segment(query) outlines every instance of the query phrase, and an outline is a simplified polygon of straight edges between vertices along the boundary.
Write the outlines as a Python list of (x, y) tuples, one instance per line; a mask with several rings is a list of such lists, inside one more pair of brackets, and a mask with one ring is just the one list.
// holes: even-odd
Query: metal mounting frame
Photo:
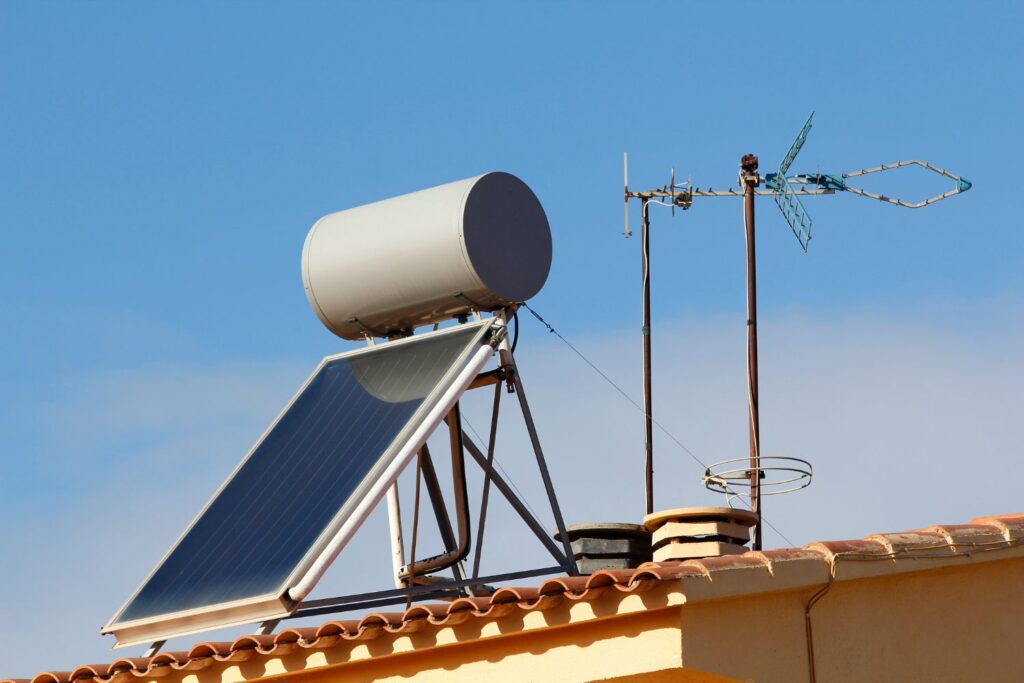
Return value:
[[(488, 583), (561, 573), (578, 576), (578, 571), (522, 381), (506, 337), (498, 347), (499, 365), (497, 369), (479, 374), (467, 390), (495, 386), (487, 450), (482, 450), (462, 427), (457, 404), (446, 420), (450, 432), (455, 484), (457, 522), (459, 539), (455, 537), (428, 449), (422, 448), (424, 480), (446, 551), (440, 555), (406, 564), (400, 546), (402, 535), (399, 503), (388, 503), (396, 571), (396, 582), (405, 584), (393, 589), (302, 601), (286, 619), (291, 619), (431, 599), (488, 593)], [(511, 486), (494, 468), (494, 456), (502, 389), (502, 385), (517, 397), (561, 542), (557, 544)], [(479, 576), (489, 495), (492, 486), (499, 491), (557, 563), (553, 566), (508, 573)], [(484, 473), (476, 548), (474, 553), (472, 574), (468, 578), (461, 564), (468, 554), (469, 519), (465, 505), (463, 453), (468, 453)], [(428, 584), (415, 584), (414, 578), (451, 568), (455, 577)], [(414, 566), (446, 557), (446, 561), (425, 569)]]
[[(442, 578), (424, 585), (402, 581), (402, 569), (408, 570), (404, 557), (397, 484), (389, 488), (386, 499), (392, 532), (392, 558), (396, 574), (396, 588), (320, 599), (298, 601), (289, 615), (261, 623), (256, 632), (262, 634), (272, 633), (280, 621), (432, 599), (491, 593), (487, 584), (518, 579), (563, 573), (573, 576), (579, 575), (564, 522), (518, 369), (506, 334), (497, 346), (499, 361), (498, 368), (478, 374), (465, 391), (490, 386), (495, 386), (488, 445), (485, 453), (462, 428), (458, 402), (445, 420), (449, 429), (456, 490), (456, 511), (459, 536), (456, 540), (428, 450), (425, 445), (421, 452), (425, 456), (424, 479), (446, 552), (422, 561), (427, 562), (448, 556), (444, 562), (427, 570), (412, 568), (411, 578), (451, 568), (455, 578)], [(557, 544), (511, 486), (494, 468), (494, 453), (503, 384), (508, 393), (516, 394), (561, 543)], [(479, 576), (479, 570), (489, 494), (492, 487), (498, 490), (554, 559), (555, 565), (507, 573)], [(484, 476), (479, 523), (472, 575), (468, 576), (462, 562), (469, 553), (470, 523), (464, 478), (465, 452), (483, 470)], [(147, 649), (145, 656), (154, 656), (165, 642), (157, 641)], [(514, 308), (494, 313), (506, 320), (513, 316)]]
[(556, 565), (543, 568), (452, 581), (439, 584), (414, 586), (402, 589), (393, 589), (314, 600), (305, 601), (292, 613), (281, 620), (287, 620), (405, 603), (410, 600), (417, 601), (441, 598), (463, 597), (465, 589), (490, 583), (555, 574), (560, 573), (565, 567)]

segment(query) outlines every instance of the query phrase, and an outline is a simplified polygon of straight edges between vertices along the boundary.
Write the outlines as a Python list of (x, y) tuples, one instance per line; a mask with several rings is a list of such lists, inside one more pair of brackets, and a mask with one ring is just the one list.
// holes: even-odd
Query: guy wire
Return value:
[[(547, 328), (549, 332), (555, 335), (594, 371), (600, 376), (624, 398), (642, 413), (646, 415), (645, 409), (594, 363), (560, 333), (537, 312), (525, 302), (521, 302), (522, 306), (526, 308), (539, 322)], [(672, 433), (657, 420), (652, 417), (652, 423), (686, 453), (698, 464), (706, 470), (709, 467)], [(790, 546), (794, 545), (792, 541), (769, 521), (762, 516), (762, 521), (780, 536)], [(748, 508), (747, 502), (740, 498)]]

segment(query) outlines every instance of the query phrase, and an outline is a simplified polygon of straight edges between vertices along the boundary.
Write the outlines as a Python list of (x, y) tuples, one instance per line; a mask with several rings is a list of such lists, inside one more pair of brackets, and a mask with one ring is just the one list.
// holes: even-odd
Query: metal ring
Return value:
[[(756, 470), (760, 475), (759, 487), (761, 496), (780, 495), (797, 491), (809, 486), (813, 477), (813, 466), (807, 461), (799, 458), (779, 456), (761, 456), (760, 465)], [(750, 465), (749, 458), (735, 458), (714, 463), (707, 468), (702, 479), (705, 486), (710, 491), (723, 494), (730, 498), (750, 496), (751, 474), (754, 470)]]

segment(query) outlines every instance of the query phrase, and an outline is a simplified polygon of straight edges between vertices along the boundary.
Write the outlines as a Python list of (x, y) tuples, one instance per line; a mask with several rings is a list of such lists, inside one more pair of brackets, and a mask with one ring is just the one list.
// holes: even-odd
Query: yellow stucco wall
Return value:
[(302, 679), (304, 683), (333, 683), (337, 681), (379, 681), (389, 683), (412, 680), (419, 681), (518, 683), (529, 681), (592, 681), (662, 670), (678, 671), (681, 667), (677, 608), (589, 622), (576, 626), (529, 632), (513, 638), (481, 640), (463, 646), (434, 648), (425, 652), (394, 656), (391, 662), (368, 660), (337, 670)]
[[(838, 580), (810, 611), (817, 680), (832, 683), (869, 681), (1024, 681), (1024, 663), (1015, 647), (1024, 631), (1024, 558), (1005, 561), (880, 576), (846, 582)], [(810, 680), (805, 612), (808, 600), (819, 588), (683, 605), (682, 609), (682, 665), (766, 683)], [(842, 565), (836, 572), (841, 579)]]
[[(330, 648), (309, 650), (296, 647), (283, 656), (217, 666), (186, 674), (180, 683), (238, 683), (261, 680), (290, 680), (296, 683), (333, 683), (337, 681), (497, 682), (508, 681), (594, 681), (667, 670), (678, 672), (681, 666), (678, 595), (670, 584), (640, 594), (612, 593), (595, 602), (565, 602), (548, 610), (518, 611), (496, 620), (473, 619), (454, 626), (427, 627), (413, 634), (340, 644)], [(722, 678), (682, 678), (681, 680), (718, 681)], [(165, 677), (151, 683), (173, 683)]]
[(287, 680), (295, 683), (388, 682), (618, 681), (627, 682), (758, 680), (766, 682), (810, 680), (806, 607), (811, 596), (830, 586), (810, 612), (817, 681), (1022, 681), (1024, 674), (1015, 646), (1024, 628), (1024, 548), (1016, 548), (1003, 558), (901, 559), (898, 569), (890, 562), (839, 563), (833, 582), (821, 565), (795, 563), (766, 578), (753, 570), (721, 571), (708, 578), (664, 582), (648, 592), (623, 594), (612, 591), (591, 602), (564, 601), (553, 609), (513, 613), (495, 620), (474, 618), (457, 625), (425, 627), (416, 633), (314, 649), (294, 648), (279, 655), (152, 679), (154, 683), (236, 683), (260, 680)]

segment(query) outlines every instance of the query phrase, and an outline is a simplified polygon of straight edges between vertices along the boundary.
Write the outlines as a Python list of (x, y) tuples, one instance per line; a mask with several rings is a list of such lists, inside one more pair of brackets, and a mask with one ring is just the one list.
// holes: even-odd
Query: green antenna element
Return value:
[(782, 214), (805, 252), (807, 251), (811, 237), (812, 220), (785, 176), (806, 141), (813, 124), (814, 113), (812, 112), (789, 149), (781, 163), (777, 172), (766, 174), (765, 185), (772, 190), (774, 198)]
[(784, 158), (779, 167), (778, 173), (783, 175), (787, 174), (790, 167), (806, 141), (813, 124), (813, 120), (814, 112), (812, 112), (796, 138)]
[(796, 194), (793, 188), (784, 175), (780, 172), (774, 176), (774, 198), (782, 214), (794, 233), (804, 251), (807, 251), (811, 237), (812, 220)]
[[(784, 158), (777, 172), (765, 174), (765, 185), (773, 196), (783, 215), (806, 253), (811, 235), (812, 222), (798, 195), (832, 194), (841, 191), (907, 208), (921, 208), (967, 191), (972, 187), (971, 182), (961, 177), (927, 162), (915, 159), (905, 160), (840, 174), (828, 174), (820, 173), (786, 176), (790, 167), (806, 141), (813, 122), (813, 111)], [(914, 165), (954, 181), (954, 187), (941, 194), (915, 202), (876, 193), (849, 185), (848, 179), (892, 170)], [(701, 196), (695, 191), (694, 196)]]

